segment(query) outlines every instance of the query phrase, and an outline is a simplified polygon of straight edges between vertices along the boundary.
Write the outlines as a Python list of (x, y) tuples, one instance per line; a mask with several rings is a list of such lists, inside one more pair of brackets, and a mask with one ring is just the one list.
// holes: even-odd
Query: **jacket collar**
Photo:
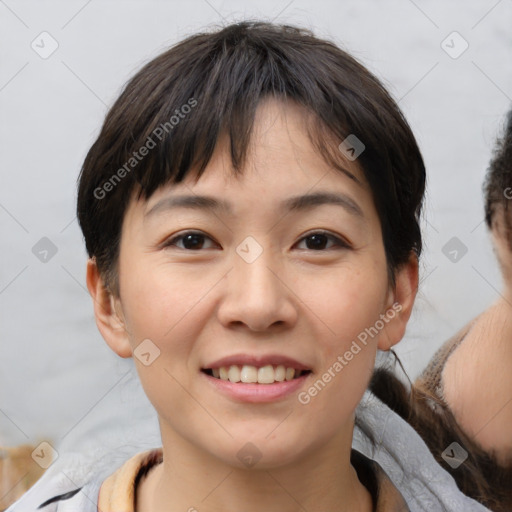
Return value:
[[(139, 480), (154, 466), (162, 462), (163, 458), (162, 447), (136, 454), (128, 460), (102, 483), (99, 493), (98, 502), (98, 512), (134, 512), (136, 497), (135, 493)], [(379, 464), (356, 450), (352, 449), (351, 462), (355, 469), (361, 482), (371, 494), (374, 505), (373, 512), (408, 512), (409, 508), (401, 495)]]

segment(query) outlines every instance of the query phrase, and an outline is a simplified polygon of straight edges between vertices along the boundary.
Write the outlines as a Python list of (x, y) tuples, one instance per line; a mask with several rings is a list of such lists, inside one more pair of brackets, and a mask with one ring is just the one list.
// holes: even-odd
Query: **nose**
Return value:
[(271, 257), (269, 251), (264, 251), (257, 259), (251, 262), (245, 260), (236, 253), (233, 260), (233, 267), (226, 277), (225, 292), (218, 310), (218, 318), (225, 327), (244, 325), (252, 331), (261, 332), (274, 329), (285, 329), (291, 327), (297, 320), (298, 314), (296, 306), (297, 299), (288, 283), (282, 267), (276, 259)]

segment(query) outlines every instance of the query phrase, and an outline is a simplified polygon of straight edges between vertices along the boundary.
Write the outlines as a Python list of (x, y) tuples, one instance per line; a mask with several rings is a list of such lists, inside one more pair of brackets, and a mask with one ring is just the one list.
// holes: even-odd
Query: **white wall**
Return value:
[[(210, 0), (172, 1), (5, 1), (0, 3), (0, 184), (0, 444), (17, 444), (45, 439), (64, 450), (104, 443), (152, 442), (158, 439), (156, 419), (136, 379), (131, 361), (121, 360), (110, 351), (97, 331), (84, 280), (86, 255), (75, 216), (75, 183), (82, 160), (98, 132), (106, 110), (134, 71), (169, 45), (207, 25), (252, 16), (311, 27), (319, 35), (334, 38), (384, 80), (403, 109), (420, 143), (428, 169), (428, 189), (424, 227), (425, 249), (421, 272), (424, 279), (407, 336), (397, 351), (413, 378), (445, 339), (498, 296), (500, 278), (483, 222), (482, 181), (494, 141), (512, 100), (512, 0), (433, 1), (364, 1), (260, 0), (256, 2)], [(470, 46), (455, 60), (441, 48), (441, 42), (457, 30)], [(451, 237), (458, 237), (469, 251), (455, 264), (441, 250)], [(58, 252), (44, 264), (31, 251), (42, 237), (49, 237)], [(51, 40), (36, 37), (45, 30), (58, 42), (58, 49), (45, 60), (30, 47), (34, 39), (41, 52), (51, 49)], [(457, 40), (449, 40), (453, 52), (462, 48)]]

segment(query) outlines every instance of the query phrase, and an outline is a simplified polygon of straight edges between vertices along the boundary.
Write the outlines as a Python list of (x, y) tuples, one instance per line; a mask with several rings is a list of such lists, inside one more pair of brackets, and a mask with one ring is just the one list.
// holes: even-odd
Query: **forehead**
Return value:
[(245, 164), (240, 175), (234, 172), (231, 161), (230, 142), (226, 133), (220, 138), (204, 173), (197, 182), (191, 175), (183, 183), (172, 185), (167, 189), (191, 188), (204, 189), (220, 187), (239, 188), (253, 187), (255, 191), (264, 187), (267, 192), (280, 188), (289, 188), (293, 186), (302, 190), (311, 188), (318, 182), (350, 182), (364, 188), (366, 181), (359, 165), (346, 159), (337, 146), (340, 141), (332, 140), (332, 151), (339, 154), (339, 160), (342, 171), (334, 169), (319, 153), (312, 141), (307, 127), (311, 122), (311, 115), (305, 109), (294, 103), (275, 99), (265, 99), (259, 106), (256, 112)]
[[(358, 162), (347, 160), (337, 148), (337, 141), (333, 140), (333, 149), (339, 152), (340, 169), (334, 169), (319, 152), (312, 142), (307, 128), (309, 116), (305, 110), (292, 102), (286, 103), (280, 100), (268, 99), (261, 103), (256, 112), (254, 124), (244, 166), (239, 174), (234, 171), (231, 161), (230, 142), (226, 134), (220, 139), (204, 172), (198, 180), (192, 172), (180, 183), (161, 186), (147, 200), (134, 205), (144, 217), (153, 212), (171, 196), (214, 196), (217, 200), (214, 207), (227, 213), (233, 203), (237, 209), (261, 209), (263, 205), (275, 205), (276, 209), (291, 209), (299, 203), (343, 202), (344, 206), (356, 213), (373, 206), (370, 191)], [(317, 194), (316, 199), (299, 199), (299, 196)], [(333, 197), (326, 199), (327, 193)]]

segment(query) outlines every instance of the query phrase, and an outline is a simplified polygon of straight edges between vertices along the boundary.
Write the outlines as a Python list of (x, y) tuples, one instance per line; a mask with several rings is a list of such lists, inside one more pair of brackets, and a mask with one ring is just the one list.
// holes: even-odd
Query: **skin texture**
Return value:
[(445, 397), (460, 427), (485, 450), (494, 453), (500, 463), (508, 466), (512, 465), (512, 439), (510, 427), (512, 423), (512, 375), (510, 368), (512, 360), (512, 255), (506, 240), (506, 234), (502, 222), (502, 211), (496, 213), (491, 234), (496, 255), (499, 262), (504, 284), (500, 298), (496, 301), (475, 320), (474, 324), (460, 345), (447, 360), (442, 376)]
[[(121, 357), (129, 357), (142, 340), (151, 339), (161, 354), (149, 367), (134, 358), (143, 388), (158, 413), (165, 461), (152, 471), (138, 488), (137, 510), (185, 510), (207, 506), (209, 511), (320, 510), (370, 511), (371, 499), (349, 462), (355, 409), (369, 382), (377, 348), (388, 350), (403, 337), (416, 293), (418, 270), (415, 256), (397, 272), (395, 289), (389, 285), (380, 224), (370, 190), (356, 162), (344, 162), (348, 175), (329, 167), (315, 151), (304, 129), (304, 113), (297, 105), (268, 100), (259, 106), (247, 162), (240, 177), (233, 177), (225, 141), (219, 144), (202, 178), (197, 183), (190, 177), (183, 183), (158, 189), (147, 201), (131, 201), (123, 223), (119, 264), (120, 295), (114, 298), (105, 289), (93, 259), (88, 263), (87, 284), (94, 301), (97, 324), (108, 345)], [(298, 401), (297, 392), (268, 404), (241, 403), (218, 392), (200, 371), (221, 357), (239, 353), (257, 355), (282, 354), (304, 363), (312, 370), (303, 391), (345, 353), (363, 329), (370, 327), (397, 302), (403, 307), (307, 406)], [(159, 208), (159, 212), (144, 217), (162, 198), (189, 193), (212, 196), (232, 202), (233, 213)], [(277, 205), (288, 197), (322, 191), (343, 193), (359, 206), (362, 216), (332, 203), (286, 214)], [(247, 236), (252, 236), (264, 252), (249, 264), (235, 250)], [(236, 454), (249, 441), (261, 452), (261, 458), (253, 468), (246, 468)], [(165, 247), (163, 243), (190, 229), (205, 234), (197, 249), (186, 248), (183, 238)], [(324, 229), (342, 241), (341, 246), (328, 236), (317, 246), (306, 236)]]

